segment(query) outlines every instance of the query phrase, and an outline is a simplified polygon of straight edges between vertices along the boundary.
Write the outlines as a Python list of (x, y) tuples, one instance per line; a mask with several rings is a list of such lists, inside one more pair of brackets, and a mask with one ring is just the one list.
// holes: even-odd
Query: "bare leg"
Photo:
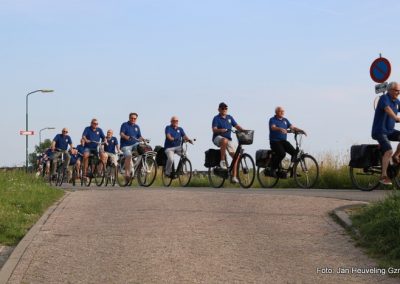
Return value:
[(131, 168), (130, 164), (131, 165), (132, 156), (130, 155), (128, 156), (126, 156), (125, 159), (125, 175), (126, 177), (130, 177), (131, 171), (130, 173)]
[(228, 143), (228, 139), (224, 139), (226, 138), (222, 139), (221, 140), (220, 145), (221, 161), (227, 160), (226, 159), (226, 151)]
[(397, 146), (397, 148), (394, 154), (393, 155), (395, 162), (397, 162), (397, 164), (400, 160), (400, 142)]
[[(233, 177), (237, 177), (237, 168), (238, 162), (240, 158), (240, 153), (237, 158), (234, 162), (232, 175)], [(230, 153), (230, 155), (233, 159), (234, 156), (234, 153)]]
[(83, 159), (83, 163), (84, 167), (83, 172), (83, 176), (87, 176), (88, 163), (89, 157), (90, 154), (87, 151), (85, 154), (84, 152)]
[(392, 156), (393, 151), (391, 150), (389, 150), (385, 152), (382, 158), (382, 177), (387, 177), (387, 170), (390, 160), (390, 159)]

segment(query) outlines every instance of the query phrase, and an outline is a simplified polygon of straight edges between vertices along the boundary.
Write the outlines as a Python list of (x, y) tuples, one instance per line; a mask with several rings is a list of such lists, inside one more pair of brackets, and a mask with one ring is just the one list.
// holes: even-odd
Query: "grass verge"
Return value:
[(359, 230), (360, 236), (356, 238), (358, 244), (367, 249), (367, 251), (370, 255), (378, 260), (379, 265), (386, 268), (391, 267), (400, 267), (400, 193), (394, 192), (385, 199), (362, 208), (357, 212), (350, 216), (354, 227)]
[(26, 174), (22, 171), (9, 171), (0, 173), (0, 244), (11, 246), (16, 245), (33, 225), (40, 218), (44, 211), (63, 195), (64, 191), (49, 187), (46, 183), (32, 175)]

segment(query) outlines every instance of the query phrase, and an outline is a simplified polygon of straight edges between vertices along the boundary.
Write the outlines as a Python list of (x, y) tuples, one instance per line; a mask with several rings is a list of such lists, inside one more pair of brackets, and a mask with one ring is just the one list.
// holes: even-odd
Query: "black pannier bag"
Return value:
[(139, 154), (140, 155), (141, 155), (147, 152), (152, 151), (152, 147), (150, 145), (144, 144), (139, 144), (137, 147), (137, 151)]
[(272, 152), (271, 150), (267, 150), (261, 149), (256, 151), (256, 166), (261, 167), (266, 167), (268, 163), (271, 158)]
[(366, 168), (372, 166), (379, 166), (381, 163), (381, 156), (379, 146), (378, 144), (363, 144), (361, 145), (352, 145), (351, 147), (350, 154), (351, 158), (350, 161), (349, 166), (355, 168)]
[(161, 146), (156, 146), (154, 150), (157, 153), (156, 158), (156, 162), (158, 166), (164, 166), (166, 165), (167, 157), (165, 153), (165, 148), (164, 148)]
[(205, 161), (204, 166), (208, 168), (208, 167), (212, 167), (219, 166), (220, 160), (220, 150), (218, 149), (210, 149), (206, 151), (205, 152)]

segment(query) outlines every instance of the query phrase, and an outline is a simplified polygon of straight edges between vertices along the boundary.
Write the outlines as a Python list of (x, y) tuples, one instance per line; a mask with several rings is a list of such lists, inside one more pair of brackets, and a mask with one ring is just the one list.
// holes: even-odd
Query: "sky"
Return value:
[(0, 126), (3, 136), (0, 140), (0, 166), (22, 166), (25, 162), (25, 137), (18, 132), (25, 129), (25, 102), (27, 93), (40, 89), (55, 89), (51, 94), (35, 93), (29, 96), (29, 130), (34, 130), (37, 134), (29, 137), (29, 152), (39, 143), (39, 130), (48, 126), (57, 129), (42, 131), (42, 140), (51, 139), (65, 127), (69, 128), (73, 142), (77, 145), (85, 127), (89, 126), (91, 118), (97, 118), (102, 130), (113, 129), (118, 139), (121, 124), (127, 120), (130, 112), (139, 113), (138, 123), (144, 137), (151, 139), (151, 146), (164, 144), (164, 130), (172, 115), (177, 115), (184, 130), (190, 138), (196, 138), (195, 146), (189, 146), (188, 153), (195, 169), (203, 170), (204, 152), (209, 148), (216, 148), (212, 143), (211, 120), (217, 113), (218, 103), (225, 102), (229, 107), (229, 112), (243, 128), (255, 130), (254, 143), (244, 148), (254, 157), (256, 150), (269, 148), (268, 121), (277, 106), (284, 106), (286, 117), (296, 126), (306, 130), (308, 135), (303, 141), (304, 149), (311, 154), (322, 157), (326, 153), (345, 156), (352, 144), (374, 143), (370, 136), (375, 100), (374, 84), (369, 75), (370, 64), (381, 54), (391, 62), (392, 72), (389, 81), (399, 81), (400, 46), (398, 15), (400, 2), (371, 0), (332, 1), (204, 0), (122, 0), (118, 1), (84, 0), (55, 1), (51, 0), (0, 0), (0, 67), (1, 97)]

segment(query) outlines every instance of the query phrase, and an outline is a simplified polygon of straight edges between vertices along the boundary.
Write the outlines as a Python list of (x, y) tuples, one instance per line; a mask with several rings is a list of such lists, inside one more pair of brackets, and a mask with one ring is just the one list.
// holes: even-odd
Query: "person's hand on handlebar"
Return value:
[(279, 128), (279, 131), (284, 134), (287, 134), (288, 133), (287, 129), (281, 128)]

